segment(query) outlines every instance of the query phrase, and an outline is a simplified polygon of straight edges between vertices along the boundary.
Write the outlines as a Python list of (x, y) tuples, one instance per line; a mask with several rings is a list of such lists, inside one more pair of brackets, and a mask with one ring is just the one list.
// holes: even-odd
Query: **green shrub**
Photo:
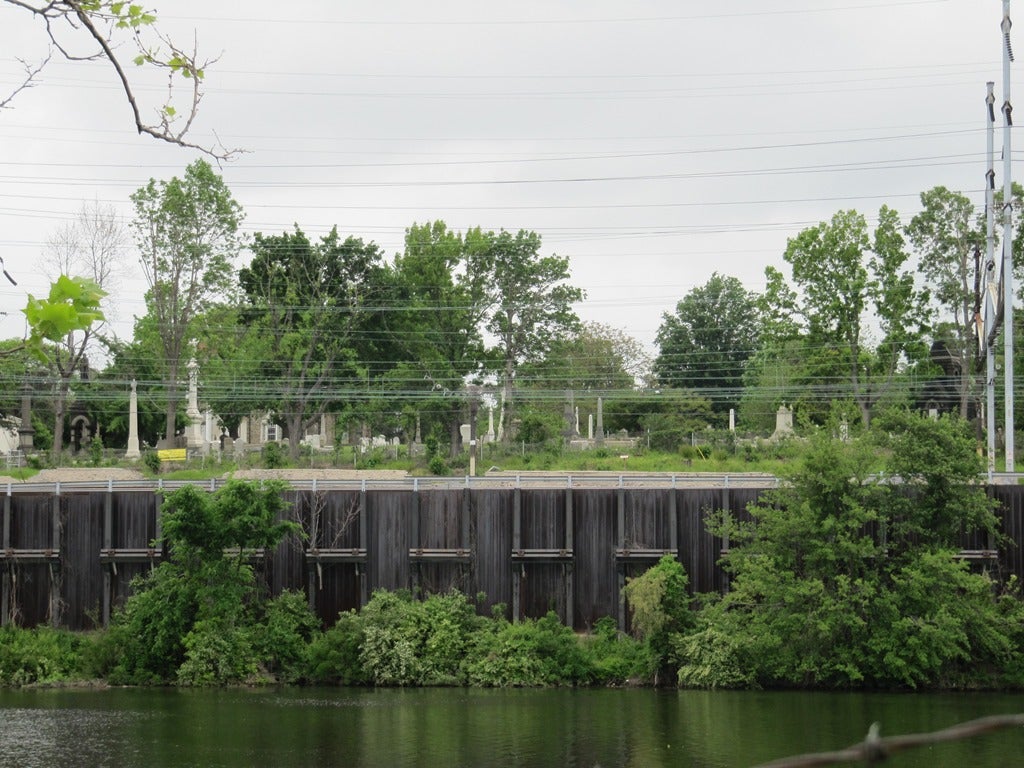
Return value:
[(519, 623), (510, 623), (504, 620), (495, 621), (487, 630), (477, 633), (465, 665), (467, 680), (474, 685), (502, 687), (540, 686), (585, 684), (593, 681), (593, 671), (580, 644), (571, 629), (563, 625), (554, 612), (550, 612), (539, 620), (525, 620)]
[(185, 657), (177, 672), (177, 680), (180, 684), (199, 686), (219, 685), (243, 681), (254, 676), (257, 671), (257, 655), (252, 644), (249, 629), (223, 617), (198, 620), (183, 639)]
[(0, 685), (19, 686), (31, 684), (56, 682), (80, 676), (81, 662), (80, 650), (82, 643), (80, 636), (64, 631), (43, 627), (25, 629), (9, 626), (0, 629)]
[(312, 683), (327, 684), (358, 685), (369, 683), (370, 679), (364, 670), (360, 658), (360, 650), (363, 640), (364, 621), (362, 616), (353, 611), (341, 613), (336, 624), (325, 632), (316, 635), (312, 638), (308, 651), (308, 662), (307, 677)]
[(693, 618), (689, 608), (688, 578), (681, 564), (672, 555), (665, 555), (655, 565), (639, 576), (628, 580), (623, 592), (628, 604), (632, 621), (632, 633), (647, 644), (659, 665), (666, 665), (671, 661), (672, 636), (692, 626)]
[(261, 450), (261, 457), (264, 468), (273, 469), (284, 467), (287, 463), (288, 455), (286, 449), (281, 443), (275, 442), (267, 442)]
[(143, 464), (149, 472), (155, 475), (159, 474), (161, 470), (161, 460), (157, 452), (153, 450), (148, 450), (143, 453), (141, 458)]
[(315, 614), (310, 610), (306, 596), (300, 592), (286, 591), (262, 605), (262, 616), (257, 617), (251, 632), (251, 641), (257, 657), (265, 670), (283, 682), (296, 682), (307, 675), (308, 665), (309, 643), (319, 630), (320, 624)]
[(608, 685), (622, 684), (628, 681), (649, 680), (656, 670), (656, 661), (648, 646), (618, 631), (615, 620), (610, 617), (603, 617), (595, 623), (593, 634), (583, 639), (583, 650), (588, 665), (592, 670), (592, 680), (596, 683)]
[(431, 456), (428, 462), (428, 470), (432, 475), (441, 476), (447, 476), (450, 472), (448, 465), (443, 457), (437, 454)]

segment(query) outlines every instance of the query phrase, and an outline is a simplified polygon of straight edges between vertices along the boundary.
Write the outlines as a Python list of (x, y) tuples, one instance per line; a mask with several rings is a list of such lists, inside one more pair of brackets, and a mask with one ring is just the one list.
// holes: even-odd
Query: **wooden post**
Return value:
[[(310, 523), (308, 550), (318, 550), (319, 520), (319, 508), (316, 491), (312, 491), (307, 497)], [(314, 557), (306, 560), (307, 582), (307, 601), (309, 609), (315, 612), (315, 600), (317, 588), (317, 570), (318, 562)]]
[(368, 539), (368, 525), (367, 498), (364, 480), (359, 495), (358, 519), (359, 529), (359, 546), (362, 551), (367, 553), (367, 561), (362, 564), (362, 570), (360, 576), (360, 608), (366, 605), (369, 600), (369, 567), (367, 543)]
[[(3, 573), (0, 573), (0, 613), (0, 626), (6, 626), (9, 620), (11, 599), (10, 564), (5, 561)], [(11, 549), (11, 496), (9, 492), (4, 496), (2, 518), (2, 540), (3, 550)]]
[[(574, 557), (573, 561), (563, 566), (566, 582), (566, 623), (568, 627), (574, 628), (574, 590), (573, 577)], [(569, 484), (565, 492), (565, 544), (567, 551), (573, 551), (573, 494), (570, 477)]]
[[(730, 489), (728, 485), (728, 477), (726, 477), (721, 496), (722, 502), (722, 509), (728, 513), (730, 520), (732, 515)], [(725, 593), (729, 591), (729, 577), (728, 572), (723, 571), (723, 577), (722, 592)], [(730, 547), (730, 542), (727, 528), (721, 544), (721, 550), (728, 550)]]
[[(59, 580), (54, 571), (54, 563), (51, 559), (48, 564), (49, 578), (49, 609), (51, 626), (57, 628), (60, 624), (60, 599)], [(60, 486), (58, 482), (52, 502), (52, 550), (59, 555), (61, 548), (61, 528), (60, 513), (61, 509)], [(56, 561), (60, 569), (62, 557)]]
[[(420, 509), (421, 503), (418, 485), (414, 485), (412, 496), (412, 509), (410, 519), (410, 540), (412, 549), (420, 547)], [(410, 577), (412, 581), (411, 585), (414, 596), (419, 597), (418, 592), (421, 580), (420, 561), (416, 559), (415, 563), (410, 561)]]
[[(112, 517), (113, 495), (112, 487), (108, 486), (108, 490), (104, 499), (103, 536), (103, 549), (112, 549)], [(111, 601), (112, 579), (110, 567), (104, 567), (103, 572), (102, 622), (104, 629), (109, 627), (111, 611)]]
[[(513, 502), (513, 520), (512, 549), (514, 553), (521, 548), (521, 513), (522, 505), (521, 488), (517, 486), (514, 491)], [(518, 623), (520, 616), (521, 604), (520, 587), (522, 565), (512, 561), (513, 570), (512, 587), (512, 621)]]
[[(616, 564), (617, 580), (617, 624), (620, 631), (625, 631), (625, 598), (623, 592), (625, 584), (625, 563), (617, 560)], [(624, 490), (621, 486), (616, 492), (617, 504), (617, 549), (621, 551), (625, 548), (625, 499)]]
[[(669, 520), (670, 548), (682, 553), (682, 548), (678, 539), (678, 521), (677, 494), (674, 483), (670, 491), (668, 512)], [(679, 560), (678, 554), (676, 559)]]

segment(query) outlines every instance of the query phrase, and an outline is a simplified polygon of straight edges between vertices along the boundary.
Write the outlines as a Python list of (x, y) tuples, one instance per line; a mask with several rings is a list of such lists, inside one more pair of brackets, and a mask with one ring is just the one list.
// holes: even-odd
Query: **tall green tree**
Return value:
[(584, 322), (576, 329), (554, 339), (546, 357), (536, 364), (523, 367), (523, 377), (529, 385), (557, 392), (568, 390), (579, 393), (589, 391), (598, 393), (633, 389), (649, 382), (651, 362), (646, 352), (637, 340), (623, 331), (602, 323)]
[(760, 315), (755, 293), (746, 290), (738, 278), (720, 275), (716, 271), (705, 284), (692, 290), (677, 304), (675, 314), (664, 313), (656, 338), (659, 351), (654, 363), (654, 374), (662, 386), (697, 390), (709, 397), (719, 413), (735, 407), (741, 397), (743, 372), (746, 362), (755, 351), (760, 331)]
[[(483, 232), (478, 228), (466, 233), (467, 258), (475, 264), (479, 259), (486, 270), (490, 300), (485, 329), (497, 340), (494, 347), (504, 401), (504, 420), (508, 426), (513, 422), (515, 409), (513, 395), (519, 368), (522, 363), (544, 359), (557, 335), (577, 328), (580, 322), (572, 306), (584, 298), (584, 291), (569, 284), (569, 260), (565, 257), (540, 255), (541, 239), (536, 233), (522, 230), (513, 235), (509, 232)], [(506, 429), (503, 434), (506, 439), (511, 438), (511, 429)]]
[(169, 440), (174, 436), (178, 403), (180, 399), (179, 380), (187, 361), (195, 334), (194, 321), (215, 300), (226, 293), (232, 284), (233, 261), (240, 248), (238, 230), (243, 216), (241, 207), (233, 198), (222, 178), (204, 160), (197, 160), (187, 167), (183, 177), (158, 182), (152, 179), (131, 196), (135, 211), (132, 227), (149, 287), (146, 297), (148, 312), (153, 315), (161, 344), (163, 381), (166, 391), (165, 437)]
[(940, 311), (940, 319), (950, 324), (952, 335), (947, 337), (959, 367), (959, 375), (956, 384), (960, 399), (960, 416), (967, 417), (969, 403), (978, 393), (973, 390), (979, 363), (980, 342), (978, 321), (981, 308), (981, 274), (984, 246), (984, 232), (976, 218), (974, 205), (966, 196), (939, 186), (920, 194), (922, 210), (912, 218), (907, 228), (908, 237), (919, 253), (921, 269)]
[(443, 220), (430, 223), (413, 224), (406, 232), (404, 253), (396, 256), (392, 271), (394, 292), (384, 321), (389, 333), (391, 347), (398, 352), (399, 365), (393, 370), (392, 383), (409, 395), (419, 392), (423, 398), (436, 397), (443, 411), (452, 456), (460, 449), (460, 425), (464, 419), (467, 377), (481, 373), (486, 359), (482, 330), (488, 303), (486, 261), (470, 257), (464, 239), (459, 233), (449, 230)]
[(241, 319), (253, 332), (246, 350), (260, 361), (259, 372), (266, 386), (266, 408), (283, 422), (292, 457), (297, 459), (304, 431), (318, 421), (320, 417), (364, 376), (368, 322), (377, 284), (382, 276), (380, 247), (352, 236), (342, 240), (335, 228), (315, 244), (297, 227), (294, 233), (266, 236), (257, 233), (252, 244), (253, 261), (239, 272), (239, 280), (244, 298)]
[[(789, 241), (783, 258), (790, 264), (793, 283), (799, 290), (798, 310), (804, 323), (809, 355), (816, 370), (818, 387), (834, 386), (831, 397), (849, 396), (857, 404), (864, 426), (869, 425), (873, 406), (890, 390), (908, 356), (917, 353), (929, 318), (929, 292), (916, 287), (897, 213), (883, 205), (873, 237), (863, 216), (855, 211), (838, 211), (830, 220), (804, 230)], [(873, 321), (881, 328), (881, 341), (872, 344), (869, 328)]]

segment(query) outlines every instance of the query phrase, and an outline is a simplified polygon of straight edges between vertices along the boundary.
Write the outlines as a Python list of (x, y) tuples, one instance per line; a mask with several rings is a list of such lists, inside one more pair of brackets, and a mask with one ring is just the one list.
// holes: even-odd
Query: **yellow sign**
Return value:
[(179, 449), (163, 449), (156, 452), (161, 461), (186, 461), (186, 448), (181, 448)]

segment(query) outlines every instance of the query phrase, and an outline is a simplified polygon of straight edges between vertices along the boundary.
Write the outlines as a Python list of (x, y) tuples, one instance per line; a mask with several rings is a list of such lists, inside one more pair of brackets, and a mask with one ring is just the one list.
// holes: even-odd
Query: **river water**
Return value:
[[(719, 692), (589, 689), (576, 690), (358, 689), (293, 688), (204, 690), (126, 689), (0, 690), (0, 766), (106, 766), (122, 768), (345, 766), (361, 767), (440, 766), (638, 766), (709, 767), (745, 766), (796, 753), (837, 749), (862, 739), (872, 721), (880, 721), (883, 735), (931, 730), (989, 714), (1024, 712), (1024, 695), (987, 694), (947, 695)], [(1024, 730), (1014, 730), (895, 756), (886, 766), (956, 767), (1024, 765)]]

